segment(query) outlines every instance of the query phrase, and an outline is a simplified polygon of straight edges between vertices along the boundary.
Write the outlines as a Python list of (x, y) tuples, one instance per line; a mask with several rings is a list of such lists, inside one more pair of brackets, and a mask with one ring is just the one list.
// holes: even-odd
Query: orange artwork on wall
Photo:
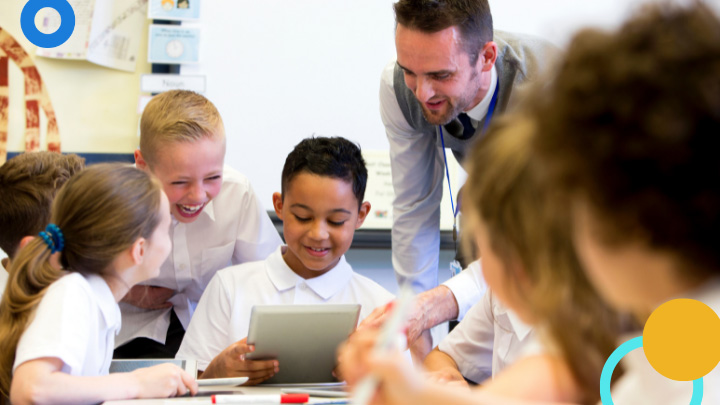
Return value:
[(45, 86), (33, 60), (17, 41), (6, 31), (0, 27), (0, 164), (4, 163), (7, 157), (9, 90), (8, 69), (10, 60), (20, 68), (24, 76), (25, 124), (25, 151), (28, 152), (40, 150), (40, 108), (44, 111), (47, 118), (47, 149), (51, 151), (60, 152), (60, 140), (56, 116)]

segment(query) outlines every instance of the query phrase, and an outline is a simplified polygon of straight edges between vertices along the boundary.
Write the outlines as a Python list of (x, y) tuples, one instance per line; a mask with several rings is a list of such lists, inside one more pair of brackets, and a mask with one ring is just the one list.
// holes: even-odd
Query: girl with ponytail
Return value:
[(159, 182), (140, 170), (119, 164), (100, 164), (91, 167), (71, 178), (59, 192), (53, 204), (50, 225), (16, 255), (9, 269), (8, 285), (0, 303), (0, 392), (14, 404), (37, 403), (95, 403), (116, 399), (165, 397), (197, 392), (197, 384), (191, 376), (176, 366), (169, 364), (123, 373), (108, 375), (116, 334), (120, 327), (120, 311), (117, 303), (133, 285), (156, 276), (171, 247), (169, 238), (170, 210), (168, 201)]

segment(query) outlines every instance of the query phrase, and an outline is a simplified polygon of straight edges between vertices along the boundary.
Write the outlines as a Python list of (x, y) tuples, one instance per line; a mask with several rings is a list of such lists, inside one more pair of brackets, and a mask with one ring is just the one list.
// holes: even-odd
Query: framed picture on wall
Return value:
[(159, 20), (170, 20), (195, 21), (199, 19), (200, 15), (200, 0), (149, 0), (148, 9), (148, 18)]

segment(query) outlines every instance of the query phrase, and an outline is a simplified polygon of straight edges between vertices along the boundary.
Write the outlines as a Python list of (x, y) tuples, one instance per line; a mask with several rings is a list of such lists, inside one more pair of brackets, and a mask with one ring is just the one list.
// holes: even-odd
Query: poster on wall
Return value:
[[(132, 72), (136, 69), (137, 56), (145, 22), (143, 15), (147, 0), (69, 0), (76, 17), (76, 26), (72, 35), (68, 41), (56, 48), (38, 48), (36, 54), (43, 57), (59, 59), (75, 59), (86, 60), (102, 66)], [(58, 29), (61, 23), (60, 15), (53, 8), (44, 8), (37, 13), (36, 23), (42, 32), (53, 32)]]
[(148, 6), (148, 19), (166, 20), (197, 21), (200, 17), (200, 0), (150, 0)]
[(148, 62), (152, 63), (175, 64), (199, 63), (199, 55), (200, 27), (195, 27), (160, 25), (151, 25), (149, 32)]

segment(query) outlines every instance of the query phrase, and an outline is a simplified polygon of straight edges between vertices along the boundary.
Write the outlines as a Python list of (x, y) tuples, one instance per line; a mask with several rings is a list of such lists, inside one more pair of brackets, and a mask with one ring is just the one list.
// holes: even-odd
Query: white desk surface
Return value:
[[(185, 404), (208, 405), (212, 403), (210, 395), (201, 397), (191, 397), (173, 398), (157, 399), (135, 400), (108, 401), (103, 404), (107, 405), (162, 405)], [(225, 387), (215, 388), (215, 390), (226, 391), (230, 390), (244, 394), (251, 395), (267, 395), (280, 393), (280, 387), (272, 387), (255, 386), (251, 387), (238, 387), (229, 389)], [(336, 400), (342, 401), (345, 398), (327, 398), (311, 397), (310, 404), (314, 402), (326, 402)]]

